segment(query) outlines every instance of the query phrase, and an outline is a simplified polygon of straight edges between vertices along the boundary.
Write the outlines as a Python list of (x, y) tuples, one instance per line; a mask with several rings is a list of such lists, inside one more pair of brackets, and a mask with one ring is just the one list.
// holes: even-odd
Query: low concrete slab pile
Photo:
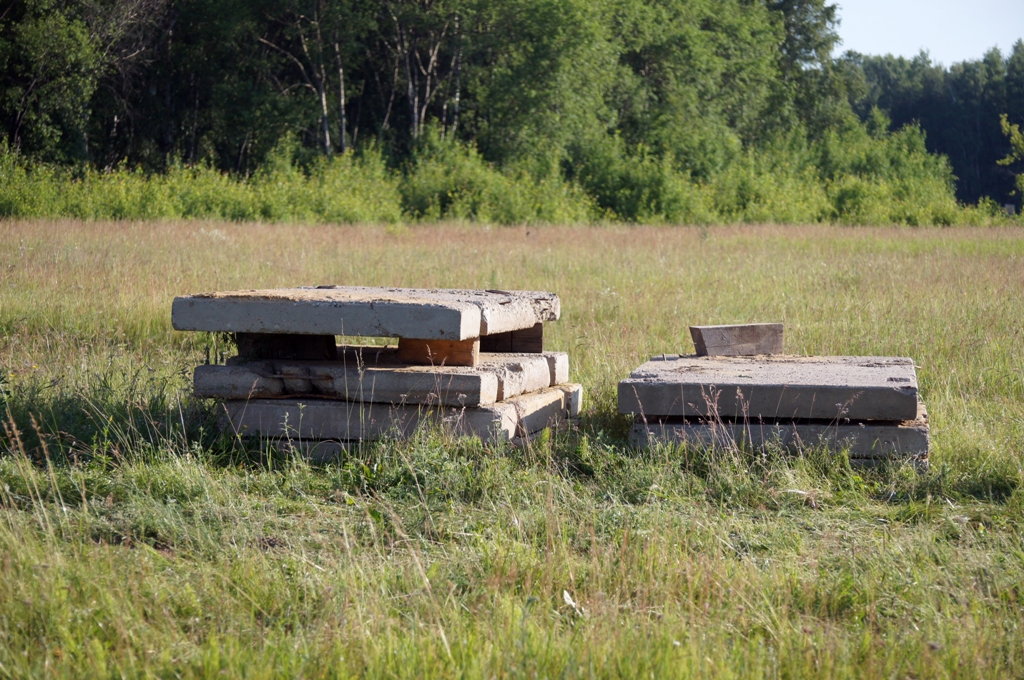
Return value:
[[(317, 287), (213, 293), (176, 298), (171, 312), (174, 329), (234, 333), (240, 352), (224, 365), (203, 365), (194, 369), (195, 394), (223, 401), (225, 425), (240, 434), (285, 441), (320, 458), (349, 443), (410, 435), (423, 423), (441, 424), (457, 435), (475, 435), (487, 442), (515, 441), (579, 414), (583, 388), (569, 381), (569, 359), (567, 353), (543, 351), (543, 326), (560, 317), (559, 297), (546, 292), (409, 289), (325, 286)], [(338, 345), (335, 336), (398, 338), (397, 346)]]
[[(703, 446), (763, 448), (774, 445), (793, 451), (820, 447), (848, 450), (852, 462), (871, 465), (884, 461), (910, 461), (919, 466), (928, 463), (929, 429), (925, 407), (919, 396), (915, 366), (911, 358), (834, 356), (808, 357), (767, 354), (750, 355), (743, 347), (782, 347), (782, 325), (759, 324), (757, 329), (747, 326), (693, 328), (696, 347), (703, 352), (694, 356), (663, 355), (651, 358), (618, 385), (619, 412), (636, 416), (629, 436), (632, 444), (642, 448), (656, 442), (687, 443)], [(698, 342), (698, 335), (717, 339), (713, 342)], [(757, 334), (772, 335), (771, 339), (756, 339)]]

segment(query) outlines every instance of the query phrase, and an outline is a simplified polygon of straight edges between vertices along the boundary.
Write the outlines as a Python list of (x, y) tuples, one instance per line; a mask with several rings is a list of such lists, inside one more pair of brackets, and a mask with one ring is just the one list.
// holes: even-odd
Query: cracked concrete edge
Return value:
[(654, 443), (682, 444), (725, 449), (749, 446), (757, 450), (778, 446), (786, 450), (798, 452), (824, 447), (831, 450), (846, 450), (851, 459), (871, 459), (894, 460), (925, 459), (929, 456), (930, 430), (926, 419), (899, 423), (856, 423), (837, 425), (791, 423), (778, 423), (768, 424), (724, 422), (698, 423), (634, 423), (629, 432), (629, 444), (643, 449)]
[(578, 416), (582, 397), (582, 385), (567, 384), (551, 387), (487, 406), (472, 408), (436, 408), (412, 406), (394, 406), (313, 399), (248, 400), (226, 401), (222, 403), (221, 425), (236, 435), (315, 440), (375, 440), (389, 437), (408, 438), (424, 423), (434, 423), (450, 429), (453, 434), (477, 436), (486, 442), (510, 441), (517, 436), (542, 429), (563, 419)]
[(202, 365), (194, 370), (194, 392), (198, 397), (231, 400), (261, 398), (314, 397), (389, 404), (416, 404), (458, 406), (478, 406), (487, 405), (568, 381), (568, 357), (563, 353), (540, 354), (491, 354), (475, 368), (437, 366), (369, 365), (355, 361), (319, 361), (265, 360), (227, 365)]
[(399, 337), (426, 339), (465, 340), (487, 335), (530, 328), (541, 322), (558, 320), (560, 313), (560, 302), (556, 294), (537, 291), (487, 291), (400, 289), (353, 287), (323, 287), (217, 292), (178, 297), (172, 302), (172, 325), (176, 330), (191, 331)]

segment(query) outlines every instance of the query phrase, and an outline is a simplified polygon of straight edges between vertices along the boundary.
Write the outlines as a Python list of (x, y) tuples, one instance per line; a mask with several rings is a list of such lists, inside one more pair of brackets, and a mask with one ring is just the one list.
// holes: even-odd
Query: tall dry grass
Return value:
[[(373, 676), (665, 676), (994, 677), (1019, 674), (1024, 637), (1021, 632), (1024, 421), (1024, 237), (1016, 230), (848, 229), (818, 227), (628, 228), (343, 227), (181, 222), (98, 223), (0, 222), (0, 364), (6, 433), (0, 440), (0, 675)], [(322, 283), (546, 289), (561, 295), (564, 314), (547, 335), (552, 348), (570, 352), (574, 378), (587, 388), (581, 425), (522, 449), (493, 449), (427, 432), (411, 443), (374, 445), (332, 465), (317, 467), (264, 450), (241, 450), (213, 430), (212, 405), (190, 399), (187, 374), (217, 338), (174, 333), (168, 324), (172, 296), (205, 290)], [(688, 323), (785, 321), (788, 350), (799, 353), (893, 354), (914, 356), (933, 427), (932, 467), (924, 475), (905, 469), (854, 472), (841, 457), (751, 459), (735, 453), (667, 449), (633, 452), (623, 442), (624, 421), (614, 413), (614, 384), (651, 353), (689, 351)]]

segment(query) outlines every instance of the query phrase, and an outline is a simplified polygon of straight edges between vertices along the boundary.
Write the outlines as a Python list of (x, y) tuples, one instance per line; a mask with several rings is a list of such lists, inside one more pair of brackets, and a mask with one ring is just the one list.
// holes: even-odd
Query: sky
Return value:
[(843, 43), (837, 47), (837, 54), (850, 50), (875, 55), (891, 53), (898, 56), (914, 57), (923, 49), (928, 51), (933, 61), (948, 66), (959, 61), (980, 59), (991, 47), (998, 46), (1006, 57), (1016, 40), (1024, 38), (1024, 0), (833, 0), (839, 7), (840, 25), (838, 31)]

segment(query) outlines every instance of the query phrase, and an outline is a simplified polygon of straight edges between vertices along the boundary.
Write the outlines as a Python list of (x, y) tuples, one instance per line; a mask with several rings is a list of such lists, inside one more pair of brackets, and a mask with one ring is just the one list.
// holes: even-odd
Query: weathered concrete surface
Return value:
[(405, 405), (396, 406), (315, 399), (302, 400), (298, 399), (227, 401), (223, 403), (224, 415), (223, 425), (239, 435), (314, 440), (368, 441), (391, 437), (408, 438), (423, 424), (439, 425), (458, 435), (476, 436), (487, 442), (505, 442), (540, 430), (579, 413), (582, 391), (581, 385), (569, 384), (544, 389), (487, 406), (471, 408), (434, 407)]
[(382, 288), (329, 286), (325, 287), (218, 292), (175, 298), (172, 307), (172, 326), (178, 330), (224, 332), (401, 337), (427, 339), (464, 340), (492, 334), (532, 328), (538, 323), (559, 319), (560, 303), (556, 294), (544, 292)]
[(239, 399), (277, 397), (286, 394), (283, 379), (264, 376), (271, 374), (261, 366), (246, 367), (202, 365), (195, 369), (193, 383), (196, 396), (203, 397), (218, 397), (225, 394), (224, 398)]
[(914, 362), (908, 358), (866, 357), (704, 357), (665, 355), (646, 362), (618, 385), (619, 412), (640, 414), (649, 418), (668, 416), (767, 419), (788, 419), (913, 420), (917, 414), (918, 389)]
[(568, 354), (563, 352), (546, 352), (542, 355), (546, 357), (550, 370), (550, 384), (553, 385), (568, 383), (570, 374)]
[(699, 446), (720, 448), (749, 447), (758, 450), (774, 445), (795, 452), (823, 446), (833, 450), (848, 450), (851, 459), (888, 459), (892, 460), (927, 459), (929, 451), (929, 427), (926, 413), (922, 403), (918, 417), (914, 420), (899, 422), (850, 423), (837, 425), (792, 423), (722, 422), (635, 423), (630, 430), (630, 444), (639, 447), (646, 447), (655, 442), (676, 443), (688, 443)]
[(517, 427), (511, 438), (524, 437), (579, 415), (582, 405), (582, 385), (569, 383), (523, 394), (500, 403), (513, 407), (516, 411), (518, 420)]
[(547, 358), (542, 355), (516, 355), (512, 358), (490, 353), (487, 360), (480, 363), (478, 367), (481, 371), (494, 373), (498, 380), (498, 392), (497, 401), (500, 401), (552, 386), (550, 367)]
[[(280, 451), (299, 455), (315, 463), (324, 463), (336, 460), (343, 455), (359, 451), (360, 447), (371, 442), (328, 440), (319, 440), (278, 438), (264, 440), (274, 446)], [(536, 440), (545, 428), (540, 430), (517, 436), (512, 439), (510, 443), (514, 446), (525, 446)], [(563, 429), (569, 425), (571, 421), (566, 418), (555, 422), (548, 426), (557, 429)]]
[(690, 330), (697, 356), (741, 356), (781, 354), (783, 350), (783, 323), (759, 323), (755, 324), (705, 326), (691, 326)]
[(525, 393), (568, 382), (568, 356), (564, 353), (526, 354), (481, 354), (481, 360), (475, 368), (451, 366), (408, 366), (398, 363), (394, 348), (339, 348), (340, 359), (329, 362), (297, 361), (263, 361), (220, 366), (200, 366), (195, 369), (194, 382), (196, 395), (203, 398), (244, 399), (256, 397), (317, 396), (324, 398), (392, 404), (423, 404), (461, 406), (486, 405)]

